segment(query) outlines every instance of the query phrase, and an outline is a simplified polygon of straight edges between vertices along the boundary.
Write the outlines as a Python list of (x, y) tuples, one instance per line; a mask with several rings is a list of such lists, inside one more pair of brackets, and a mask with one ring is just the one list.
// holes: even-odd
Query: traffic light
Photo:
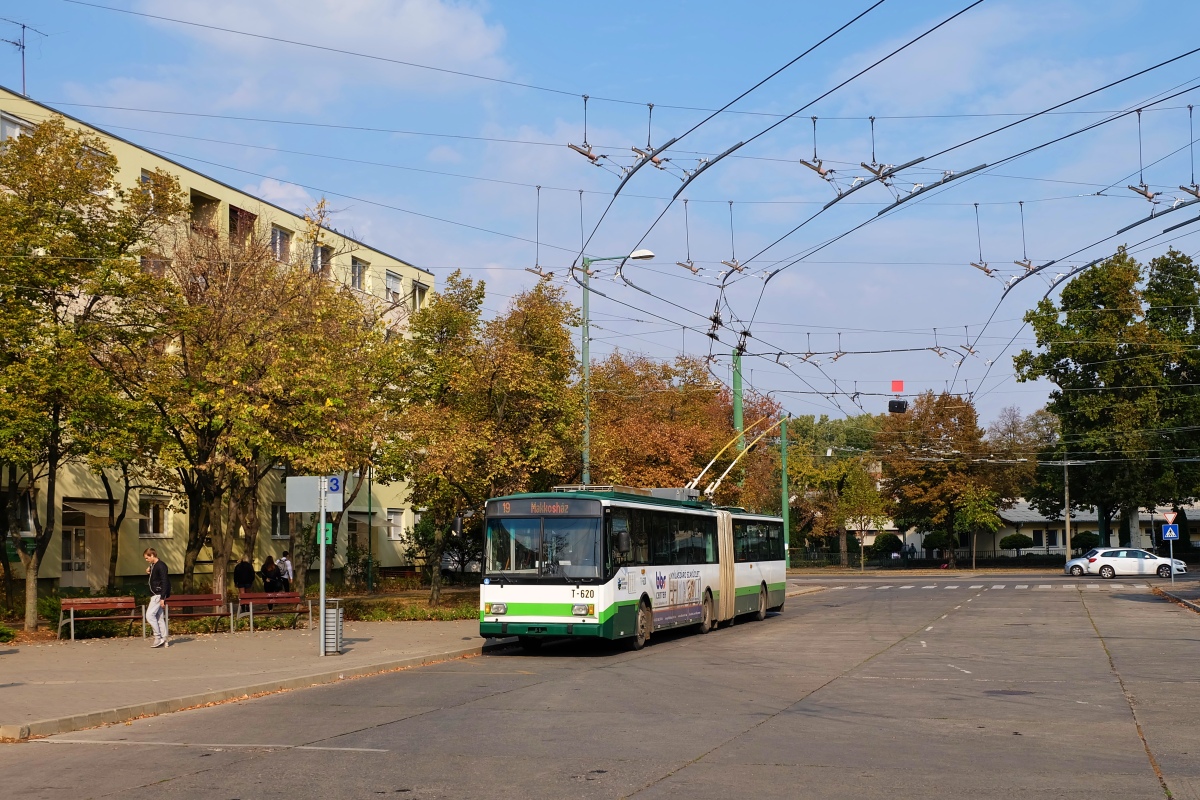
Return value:
[(890, 400), (888, 406), (889, 413), (898, 414), (902, 414), (906, 412), (908, 407), (908, 404), (906, 400)]

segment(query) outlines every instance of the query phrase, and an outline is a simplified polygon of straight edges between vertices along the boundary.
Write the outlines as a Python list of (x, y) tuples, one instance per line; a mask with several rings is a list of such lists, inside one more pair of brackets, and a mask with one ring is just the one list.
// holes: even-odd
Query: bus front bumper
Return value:
[(576, 623), (558, 622), (504, 622), (480, 621), (480, 636), (487, 638), (514, 636), (563, 637), (596, 637), (611, 636), (611, 632), (607, 633), (603, 630), (604, 625), (597, 623), (580, 622)]

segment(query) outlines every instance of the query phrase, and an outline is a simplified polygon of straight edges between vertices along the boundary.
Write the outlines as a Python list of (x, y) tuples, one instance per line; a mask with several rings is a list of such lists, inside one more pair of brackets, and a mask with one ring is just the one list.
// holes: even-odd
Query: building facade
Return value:
[[(0, 86), (0, 142), (18, 136), (50, 117), (61, 117), (69, 127), (99, 136), (119, 162), (118, 184), (132, 187), (147, 173), (158, 169), (176, 176), (191, 205), (191, 230), (198, 234), (228, 238), (254, 227), (269, 234), (273, 252), (279, 261), (292, 261), (307, 246), (301, 239), (309, 224), (304, 217), (155, 153), (117, 136)], [(56, 531), (39, 571), (41, 582), (67, 590), (98, 590), (106, 585), (110, 555), (109, 504), (100, 478), (83, 465), (69, 464), (60, 473), (58, 486), (60, 531)], [(423, 306), (434, 285), (432, 274), (338, 231), (326, 228), (311, 255), (313, 269), (363, 295), (363, 300), (382, 304), (387, 322), (402, 331), (409, 314)], [(350, 475), (345, 497), (359, 490), (341, 520), (336, 567), (343, 561), (348, 536), (354, 536), (364, 549), (368, 546), (382, 567), (406, 565), (404, 536), (417, 520), (404, 484), (381, 485), (364, 476)], [(187, 538), (187, 511), (179, 496), (143, 491), (134, 497), (120, 532), (116, 570), (118, 584), (145, 580), (144, 548), (154, 547), (172, 574), (181, 574)], [(253, 559), (257, 569), (268, 555), (277, 557), (288, 548), (289, 523), (284, 504), (283, 472), (277, 469), (264, 481), (260, 496), (260, 531)], [(21, 501), (22, 535), (32, 537), (33, 502), (42, 521), (46, 519), (44, 487), (35, 486)], [(211, 573), (211, 547), (202, 550), (196, 574)], [(4, 556), (22, 578), (22, 566), (11, 541)]]

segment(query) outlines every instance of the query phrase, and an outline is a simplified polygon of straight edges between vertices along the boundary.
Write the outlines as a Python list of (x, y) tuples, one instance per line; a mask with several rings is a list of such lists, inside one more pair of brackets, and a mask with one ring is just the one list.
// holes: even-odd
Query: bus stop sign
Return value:
[(1161, 530), (1162, 540), (1166, 541), (1179, 539), (1179, 528), (1178, 524), (1164, 524)]

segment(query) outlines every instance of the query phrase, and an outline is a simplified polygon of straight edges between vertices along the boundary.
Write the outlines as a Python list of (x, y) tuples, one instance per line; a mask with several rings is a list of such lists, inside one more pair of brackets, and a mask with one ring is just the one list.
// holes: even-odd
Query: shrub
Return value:
[(999, 545), (1001, 549), (1007, 549), (1016, 550), (1019, 556), (1021, 550), (1032, 548), (1034, 545), (1032, 538), (1025, 534), (1017, 533), (1005, 536), (1000, 540)]
[(873, 554), (878, 557), (886, 557), (893, 553), (899, 552), (904, 549), (904, 545), (901, 539), (894, 533), (886, 532), (877, 534), (872, 546)]
[(945, 551), (957, 547), (957, 540), (954, 535), (945, 531), (935, 531), (925, 535), (923, 542), (923, 548), (927, 550), (938, 550)]
[(16, 636), (16, 632), (4, 624), (0, 623), (0, 643), (8, 643), (13, 641)]
[(1098, 533), (1090, 532), (1085, 532), (1075, 533), (1071, 538), (1071, 545), (1073, 549), (1085, 552), (1095, 547), (1099, 546), (1100, 540)]

